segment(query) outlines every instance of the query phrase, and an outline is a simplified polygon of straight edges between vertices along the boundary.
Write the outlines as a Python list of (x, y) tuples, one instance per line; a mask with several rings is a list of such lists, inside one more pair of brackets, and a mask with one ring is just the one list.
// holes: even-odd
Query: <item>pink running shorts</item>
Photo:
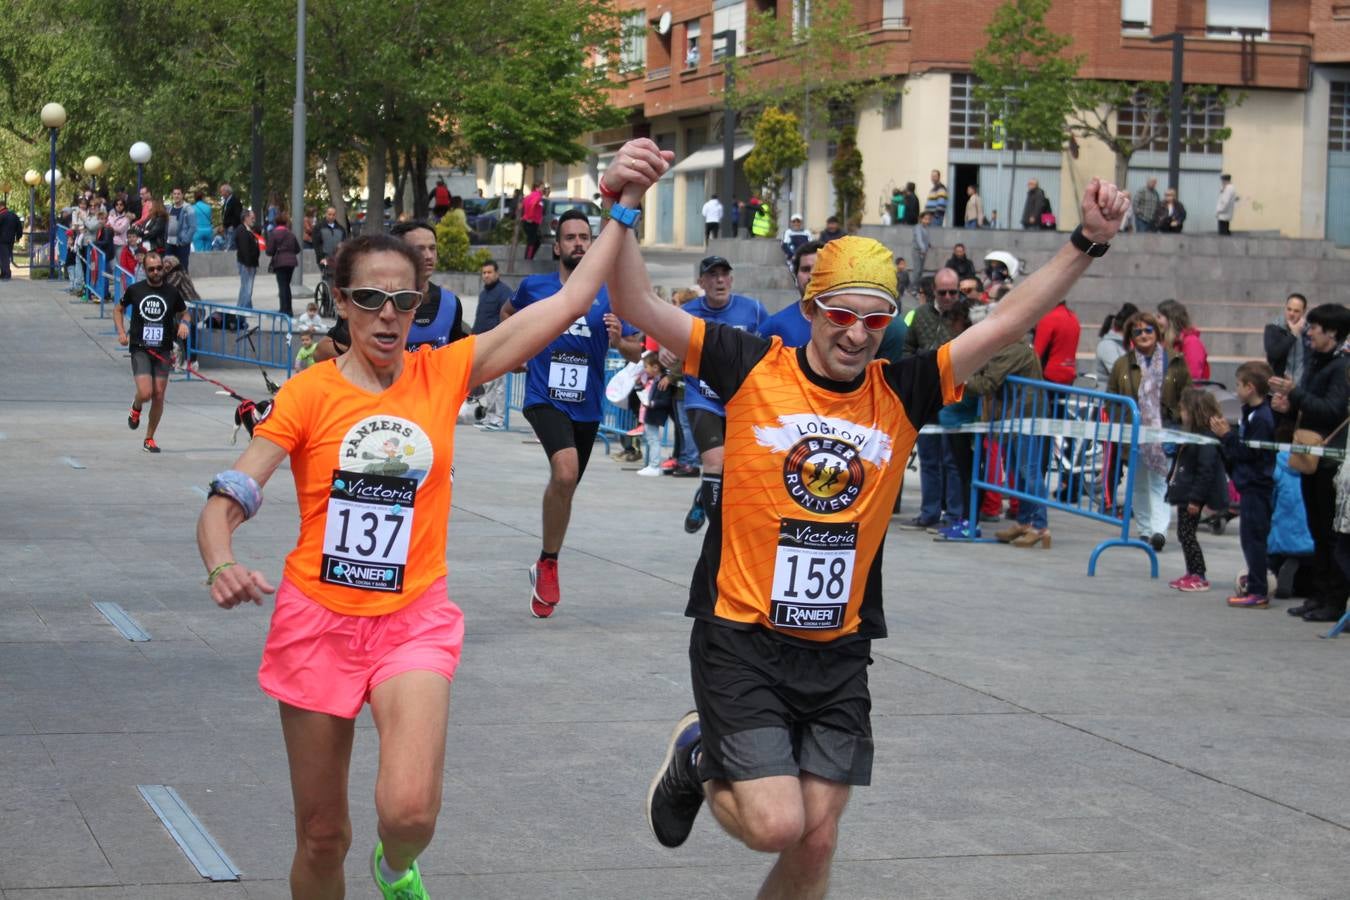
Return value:
[(431, 671), (452, 682), (460, 659), (464, 630), (461, 608), (449, 600), (445, 578), (438, 579), (417, 600), (391, 614), (370, 617), (350, 616), (333, 612), (301, 593), (293, 583), (283, 578), (279, 587), (259, 671), (259, 685), (266, 694), (291, 706), (345, 718), (356, 718), (375, 685), (407, 671)]

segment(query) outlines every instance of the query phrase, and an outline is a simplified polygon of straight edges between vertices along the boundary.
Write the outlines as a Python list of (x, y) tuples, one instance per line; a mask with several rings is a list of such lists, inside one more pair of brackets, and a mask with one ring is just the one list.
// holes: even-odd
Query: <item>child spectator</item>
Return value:
[(314, 364), (314, 355), (318, 345), (314, 341), (314, 332), (306, 330), (300, 332), (300, 342), (301, 346), (297, 354), (295, 362), (295, 368), (297, 372), (302, 371)]
[(1210, 419), (1210, 429), (1221, 440), (1221, 448), (1235, 486), (1240, 493), (1239, 509), (1240, 541), (1247, 566), (1246, 590), (1228, 598), (1228, 606), (1242, 608), (1268, 608), (1267, 545), (1271, 526), (1276, 451), (1245, 446), (1244, 441), (1273, 441), (1275, 437), (1275, 422), (1269, 399), (1269, 380), (1274, 371), (1265, 361), (1249, 361), (1238, 367), (1236, 374), (1236, 394), (1243, 404), (1237, 431), (1233, 431), (1221, 415)]
[(640, 378), (640, 397), (644, 398), (641, 417), (645, 447), (645, 466), (636, 473), (647, 478), (661, 475), (661, 430), (669, 418), (672, 405), (672, 395), (670, 379), (663, 369), (657, 351), (647, 351), (643, 357), (644, 372)]
[(295, 331), (302, 333), (316, 332), (326, 330), (322, 319), (319, 315), (317, 303), (311, 302), (307, 304), (306, 312), (297, 318), (294, 325)]
[[(1178, 449), (1165, 499), (1177, 508), (1178, 517), (1177, 536), (1183, 552), (1187, 570), (1185, 574), (1169, 583), (1169, 587), (1186, 592), (1208, 591), (1211, 586), (1206, 579), (1205, 560), (1197, 538), (1197, 528), (1203, 507), (1226, 508), (1228, 503), (1227, 484), (1218, 448), (1215, 444), (1184, 443)], [(1184, 429), (1198, 435), (1211, 436), (1210, 423), (1222, 413), (1212, 394), (1198, 388), (1188, 387), (1182, 392), (1179, 403), (1181, 422)]]

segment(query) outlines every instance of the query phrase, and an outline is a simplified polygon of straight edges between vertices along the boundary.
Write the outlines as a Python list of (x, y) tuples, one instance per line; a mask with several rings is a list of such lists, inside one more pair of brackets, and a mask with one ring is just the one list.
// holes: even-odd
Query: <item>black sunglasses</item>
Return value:
[(1155, 329), (1151, 326), (1142, 326), (1134, 328), (1131, 332), (1132, 336), (1138, 336), (1146, 334), (1155, 334)]
[(938, 296), (957, 296), (960, 292), (956, 289), (937, 289), (934, 293)]
[(409, 290), (389, 292), (373, 287), (365, 287), (355, 288), (349, 287), (343, 289), (351, 301), (358, 307), (365, 310), (377, 312), (381, 310), (387, 301), (392, 301), (396, 310), (400, 312), (412, 311), (422, 302), (423, 296), (422, 292)]

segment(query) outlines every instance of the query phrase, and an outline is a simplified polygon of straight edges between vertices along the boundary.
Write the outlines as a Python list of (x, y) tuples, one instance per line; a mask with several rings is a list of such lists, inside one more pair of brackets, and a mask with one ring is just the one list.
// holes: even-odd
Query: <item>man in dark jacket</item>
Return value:
[(315, 228), (313, 234), (313, 245), (319, 267), (326, 279), (331, 279), (336, 251), (338, 247), (347, 237), (346, 231), (337, 220), (337, 209), (331, 206), (326, 209), (324, 221)]
[(0, 201), (0, 280), (11, 280), (11, 266), (14, 245), (23, 233), (23, 225), (21, 220), (13, 211), (9, 209), (4, 201)]
[(918, 224), (919, 218), (921, 212), (914, 182), (907, 182), (904, 191), (904, 211), (902, 219), (903, 224), (912, 226)]
[(976, 277), (976, 271), (972, 261), (967, 255), (965, 245), (961, 243), (956, 243), (953, 249), (953, 253), (945, 263), (946, 268), (950, 268), (957, 273), (958, 280), (962, 280)]
[(1044, 190), (1040, 188), (1037, 179), (1029, 179), (1028, 184), (1028, 189), (1021, 217), (1021, 224), (1024, 229), (1034, 230), (1043, 228), (1042, 216), (1052, 211)]
[(231, 233), (231, 241), (234, 245), (240, 279), (240, 285), (237, 306), (251, 309), (253, 287), (259, 263), (261, 250), (257, 241), (258, 234), (254, 229), (255, 217), (252, 209), (242, 212), (241, 221)]
[(226, 241), (226, 250), (235, 249), (235, 233), (242, 220), (243, 209), (241, 201), (233, 193), (231, 184), (221, 183), (219, 190), (219, 199), (221, 210), (221, 224)]
[[(1272, 409), (1286, 419), (1321, 435), (1329, 447), (1345, 449), (1347, 408), (1350, 403), (1350, 384), (1347, 380), (1350, 357), (1339, 351), (1350, 332), (1350, 309), (1340, 304), (1322, 304), (1307, 312), (1305, 329), (1311, 349), (1299, 385), (1283, 377), (1270, 379)], [(1332, 524), (1335, 512), (1335, 476), (1341, 462), (1322, 457), (1314, 473), (1301, 475), (1301, 487), (1315, 554), (1309, 562), (1308, 602), (1288, 609), (1289, 614), (1301, 616), (1305, 621), (1334, 622), (1344, 613), (1350, 584), (1333, 556), (1337, 537)]]
[[(929, 287), (926, 278), (919, 283), (924, 302), (913, 313), (904, 339), (902, 356), (910, 356), (935, 350), (953, 338), (942, 314), (956, 307), (959, 299), (958, 278), (953, 270), (944, 267), (935, 274)], [(917, 441), (920, 470), (921, 505), (919, 515), (903, 524), (911, 528), (926, 528), (935, 526), (941, 521), (944, 504), (944, 448), (942, 435), (921, 434)]]

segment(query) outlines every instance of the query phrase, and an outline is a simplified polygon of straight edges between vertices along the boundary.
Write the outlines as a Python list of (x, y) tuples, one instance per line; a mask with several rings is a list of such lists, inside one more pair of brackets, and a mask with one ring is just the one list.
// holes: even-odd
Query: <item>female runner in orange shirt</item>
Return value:
[[(463, 638), (462, 614), (445, 592), (445, 547), (456, 414), (469, 390), (521, 366), (586, 311), (613, 266), (625, 226), (611, 217), (562, 292), (515, 315), (490, 331), (430, 352), (406, 353), (405, 342), (417, 303), (417, 260), (403, 243), (383, 235), (363, 236), (343, 246), (335, 278), (338, 312), (349, 321), (351, 349), (333, 361), (312, 367), (286, 383), (233, 469), (218, 474), (198, 524), (198, 541), (214, 602), (226, 609), (278, 593), (258, 678), (264, 691), (278, 700), (291, 774), (298, 842), (289, 879), (294, 897), (343, 897), (343, 861), (352, 839), (346, 788), (356, 716), (369, 701), (381, 744), (375, 797), (379, 826), (371, 865), (376, 884), (385, 898), (426, 898), (415, 859), (432, 837), (440, 806), (450, 688)], [(263, 574), (234, 563), (232, 531), (258, 511), (267, 479), (288, 456), (296, 487), (302, 531), (276, 590)], [(667, 169), (671, 157), (647, 139), (627, 143), (606, 172), (606, 183), (624, 185), (616, 214), (636, 207), (646, 189)]]

